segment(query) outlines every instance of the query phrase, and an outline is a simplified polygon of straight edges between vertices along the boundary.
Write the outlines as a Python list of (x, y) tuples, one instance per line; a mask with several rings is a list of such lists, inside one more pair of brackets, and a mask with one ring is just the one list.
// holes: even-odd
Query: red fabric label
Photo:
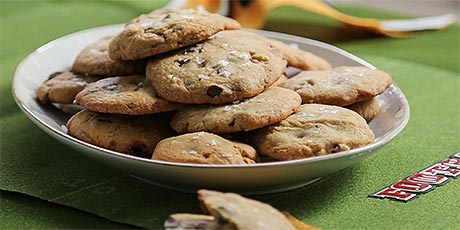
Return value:
[(442, 164), (449, 167), (453, 168), (460, 169), (460, 158), (449, 158), (451, 159), (447, 159), (440, 162)]
[(407, 192), (422, 193), (427, 192), (435, 188), (434, 187), (433, 185), (417, 182), (414, 182), (406, 180), (401, 180), (391, 185), (391, 188), (407, 191)]
[(438, 163), (422, 171), (421, 172), (421, 173), (429, 175), (443, 175), (452, 177), (456, 178), (460, 176), (460, 170), (456, 169), (452, 169), (448, 166), (441, 163)]
[(441, 175), (430, 175), (419, 173), (415, 173), (407, 178), (406, 180), (410, 181), (423, 183), (435, 185), (442, 185), (448, 182), (449, 180), (449, 178)]
[(413, 174), (405, 179), (400, 180), (393, 184), (375, 193), (369, 195), (369, 197), (382, 198), (382, 199), (386, 198), (394, 200), (407, 202), (413, 199), (422, 193), (426, 193), (431, 191), (438, 186), (444, 185), (452, 179), (448, 177), (451, 177), (455, 179), (460, 177), (460, 151), (451, 155), (450, 158), (446, 159), (427, 168)]
[(387, 198), (406, 202), (410, 200), (415, 198), (418, 195), (410, 193), (397, 189), (388, 187), (384, 189), (372, 195), (372, 196), (382, 198)]

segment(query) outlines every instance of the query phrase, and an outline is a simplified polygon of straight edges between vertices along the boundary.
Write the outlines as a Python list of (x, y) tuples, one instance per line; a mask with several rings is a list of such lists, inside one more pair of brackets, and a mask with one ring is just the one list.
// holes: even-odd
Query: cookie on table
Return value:
[(256, 229), (277, 230), (281, 229), (286, 230), (294, 230), (295, 228), (287, 218), (279, 211), (268, 204), (246, 198), (234, 193), (224, 193), (202, 189), (198, 191), (198, 195), (201, 205), (205, 212), (209, 213), (217, 219), (219, 223), (225, 223), (228, 227), (227, 229), (239, 229), (243, 230), (250, 229)]
[(69, 104), (73, 103), (76, 95), (86, 86), (90, 83), (102, 78), (97, 76), (84, 75), (76, 74), (67, 70), (61, 72), (57, 72), (50, 75), (48, 79), (44, 82), (37, 88), (36, 93), (37, 98), (40, 102), (44, 104), (49, 103), (54, 103)]
[(173, 50), (199, 42), (220, 31), (224, 30), (241, 28), (241, 25), (235, 20), (217, 14), (199, 11), (191, 9), (160, 9), (140, 16), (130, 21), (121, 33), (117, 35), (109, 45), (110, 57), (116, 60), (136, 60)]
[(168, 119), (163, 115), (154, 115), (134, 116), (99, 113), (83, 110), (71, 117), (67, 123), (68, 134), (81, 140), (100, 147), (119, 152), (141, 157), (150, 158), (153, 151), (157, 143), (161, 140), (172, 136), (174, 132), (168, 125)]
[(302, 50), (297, 47), (289, 45), (280, 41), (269, 39), (272, 45), (287, 61), (287, 65), (298, 68), (304, 70), (326, 70), (331, 69), (331, 64), (324, 59), (310, 52)]
[(165, 55), (151, 61), (147, 64), (146, 75), (160, 95), (164, 98), (171, 101), (192, 104), (222, 104), (255, 96), (263, 91), (279, 79), (286, 67), (286, 61), (274, 53), (269, 46), (268, 40), (254, 33), (241, 30), (229, 30), (220, 32), (208, 40)]
[(211, 106), (207, 105), (199, 106), (190, 106), (181, 110), (175, 114), (171, 121), (171, 127), (179, 133), (189, 132), (204, 131), (215, 133), (228, 133), (253, 130), (276, 123), (284, 119), (293, 113), (297, 111), (301, 103), (301, 97), (294, 91), (278, 87), (272, 87), (256, 96), (251, 98), (225, 105), (217, 105)]
[(368, 122), (372, 120), (379, 112), (380, 110), (380, 106), (378, 101), (376, 97), (372, 98), (372, 99), (355, 103), (348, 106), (347, 107), (347, 108), (356, 112), (360, 115)]
[(254, 164), (257, 159), (256, 151), (251, 146), (241, 143), (229, 141), (217, 135), (205, 132), (196, 132), (173, 137), (160, 141), (153, 152), (152, 159), (156, 160), (184, 163), (209, 164)]
[(226, 223), (219, 223), (215, 217), (207, 215), (192, 214), (184, 213), (176, 213), (178, 214), (173, 214), (168, 217), (164, 224), (164, 230), (190, 230), (194, 229), (199, 230), (199, 229), (204, 230), (208, 229), (209, 230), (214, 230), (223, 229), (226, 227)]
[(124, 75), (139, 74), (143, 74), (145, 71), (146, 60), (130, 61), (124, 61), (114, 60), (109, 57), (108, 49), (109, 45), (113, 38), (113, 36), (109, 36), (101, 39), (94, 43), (89, 45), (82, 50), (77, 57), (74, 62), (71, 69), (74, 72), (85, 74), (94, 75), (109, 76)]
[(159, 97), (150, 82), (146, 82), (144, 75), (129, 75), (131, 76), (114, 77), (106, 78), (90, 84), (77, 94), (76, 99), (76, 103), (91, 111), (105, 113), (136, 115), (141, 115), (172, 111), (182, 107), (183, 105), (167, 101)]
[(392, 79), (390, 75), (380, 70), (375, 70), (364, 67), (341, 66), (331, 70), (319, 71), (304, 71), (286, 81), (281, 86), (296, 91), (302, 98), (302, 103), (314, 103), (334, 105), (345, 106), (361, 101), (369, 100), (385, 91), (392, 83)]
[(298, 111), (279, 123), (254, 131), (250, 137), (251, 142), (260, 154), (266, 155), (272, 158), (280, 160), (289, 160), (305, 158), (339, 152), (345, 151), (372, 143), (374, 140), (374, 135), (364, 119), (355, 112), (348, 109), (336, 106), (315, 104), (305, 104), (300, 107)]

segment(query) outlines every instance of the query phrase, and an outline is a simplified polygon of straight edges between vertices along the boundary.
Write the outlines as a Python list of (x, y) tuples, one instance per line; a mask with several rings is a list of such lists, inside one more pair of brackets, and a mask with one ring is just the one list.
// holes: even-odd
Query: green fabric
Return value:
[[(329, 229), (369, 228), (374, 229), (422, 229), (431, 228), (456, 229), (458, 220), (460, 180), (455, 180), (408, 203), (404, 203), (368, 198), (367, 195), (440, 160), (460, 149), (460, 116), (459, 27), (455, 26), (445, 31), (421, 34), (417, 37), (404, 39), (393, 39), (376, 37), (362, 32), (350, 32), (331, 20), (286, 7), (274, 11), (270, 16), (266, 28), (297, 34), (306, 36), (309, 32), (321, 40), (330, 41), (390, 73), (408, 98), (411, 108), (411, 118), (407, 127), (398, 137), (376, 153), (356, 165), (324, 179), (312, 185), (289, 192), (251, 197), (268, 203), (281, 210), (286, 210), (308, 224)], [(39, 130), (15, 105), (11, 95), (11, 80), (16, 66), (22, 58), (42, 44), (66, 34), (95, 26), (125, 22), (140, 13), (162, 5), (166, 1), (1, 1), (0, 10), (1, 14), (0, 117), (0, 189), (28, 194), (51, 202), (69, 206), (94, 214), (94, 216), (64, 207), (20, 196), (11, 197), (2, 191), (0, 228), (127, 228), (125, 226), (108, 223), (98, 216), (120, 223), (149, 228), (161, 228), (164, 220), (170, 213), (183, 212), (201, 213), (196, 195), (177, 192), (146, 184), (98, 162), (93, 162), (59, 143)], [(353, 13), (365, 15), (368, 10), (350, 9)], [(42, 213), (36, 219), (31, 210)], [(280, 28), (290, 21), (295, 27), (288, 26)], [(313, 25), (313, 29), (299, 30), (306, 27)], [(319, 25), (325, 25), (316, 33)], [(340, 38), (331, 40), (331, 35)]]
[(66, 229), (70, 228), (75, 229), (87, 229), (91, 228), (104, 229), (130, 229), (135, 228), (132, 226), (119, 224), (113, 223), (113, 222), (79, 210), (45, 201), (27, 195), (11, 192), (1, 191), (0, 195), (2, 199), (0, 199), (0, 205), (1, 209), (0, 216), (1, 229), (12, 229), (20, 227), (24, 229)]

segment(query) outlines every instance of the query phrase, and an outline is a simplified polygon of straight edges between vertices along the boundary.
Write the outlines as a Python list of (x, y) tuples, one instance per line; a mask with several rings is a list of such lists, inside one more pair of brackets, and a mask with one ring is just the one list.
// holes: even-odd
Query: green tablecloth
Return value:
[[(396, 139), (364, 161), (309, 186), (289, 192), (251, 197), (268, 203), (281, 210), (286, 210), (306, 223), (323, 228), (389, 228), (419, 229), (433, 228), (454, 229), (458, 227), (458, 220), (460, 180), (455, 180), (409, 203), (404, 203), (368, 198), (367, 195), (440, 160), (460, 149), (460, 102), (459, 29), (458, 24), (442, 32), (427, 32), (413, 38), (395, 39), (376, 37), (363, 32), (347, 30), (334, 21), (287, 7), (276, 10), (270, 14), (266, 29), (310, 37), (332, 43), (370, 62), (379, 68), (389, 72), (408, 98), (411, 108), (411, 119), (407, 127)], [(129, 228), (133, 226), (151, 228), (161, 228), (163, 221), (169, 214), (179, 212), (200, 212), (196, 196), (156, 187), (142, 182), (97, 162), (93, 162), (47, 136), (25, 117), (15, 104), (11, 95), (11, 80), (16, 66), (28, 53), (49, 41), (69, 33), (92, 27), (125, 22), (139, 14), (163, 5), (166, 1), (0, 1), (1, 21), (0, 111), (1, 115), (0, 130), (0, 179), (1, 197), (0, 228)], [(358, 15), (388, 17), (389, 15), (368, 10), (345, 8), (346, 12)]]

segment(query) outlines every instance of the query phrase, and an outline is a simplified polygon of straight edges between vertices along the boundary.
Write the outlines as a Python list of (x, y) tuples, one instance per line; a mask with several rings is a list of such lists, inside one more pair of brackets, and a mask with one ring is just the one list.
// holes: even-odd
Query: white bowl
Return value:
[[(257, 194), (283, 191), (301, 187), (326, 175), (340, 171), (358, 162), (390, 141), (405, 127), (409, 119), (409, 106), (406, 98), (399, 88), (394, 84), (378, 97), (381, 108), (380, 112), (369, 124), (376, 136), (375, 142), (369, 145), (349, 151), (297, 160), (263, 163), (252, 165), (204, 165), (164, 162), (136, 157), (105, 149), (79, 140), (67, 134), (65, 127), (68, 116), (52, 106), (44, 106), (36, 101), (35, 90), (52, 73), (69, 67), (82, 48), (91, 43), (105, 36), (118, 33), (122, 29), (122, 25), (112, 25), (85, 30), (68, 35), (53, 41), (39, 48), (25, 58), (17, 67), (13, 81), (13, 93), (17, 104), (35, 124), (55, 139), (69, 146), (78, 152), (101, 162), (122, 170), (131, 175), (153, 184), (181, 191), (192, 191), (203, 188), (237, 192), (247, 194)], [(295, 43), (302, 49), (312, 52), (326, 59), (334, 66), (341, 65), (375, 67), (361, 59), (331, 45), (308, 39), (279, 33), (264, 31), (254, 31), (267, 37), (289, 43)]]

